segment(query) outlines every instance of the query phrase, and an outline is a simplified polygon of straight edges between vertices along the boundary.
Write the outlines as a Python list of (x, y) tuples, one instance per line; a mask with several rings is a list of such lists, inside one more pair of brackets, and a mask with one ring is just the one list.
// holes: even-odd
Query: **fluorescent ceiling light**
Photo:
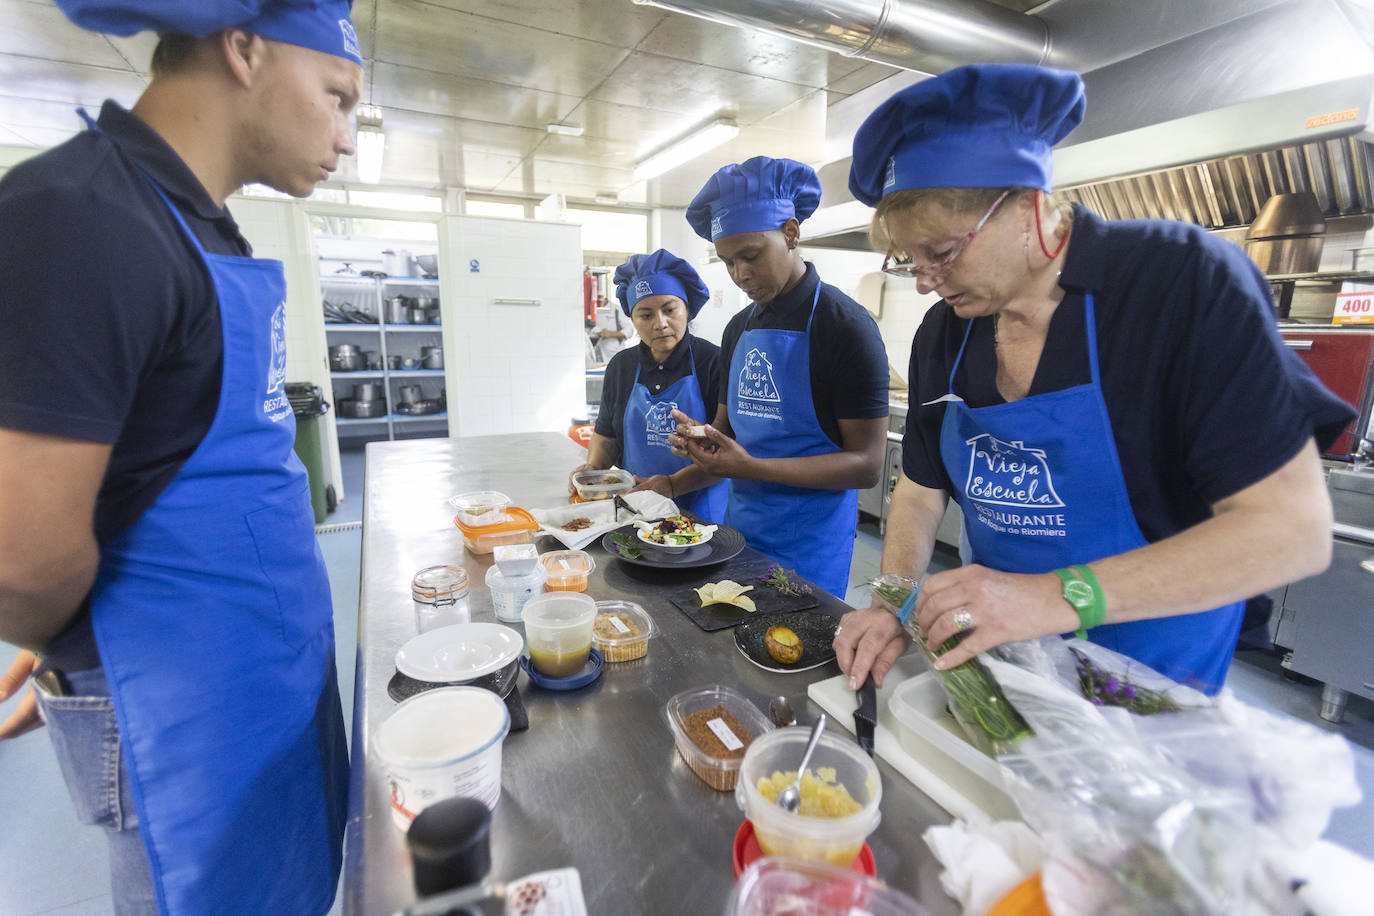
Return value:
[(584, 133), (584, 128), (580, 126), (571, 125), (556, 123), (550, 123), (546, 125), (548, 133), (574, 137), (579, 137)]
[(365, 183), (375, 184), (380, 182), (385, 142), (380, 109), (372, 105), (359, 106), (357, 117), (356, 152), (359, 179)]
[(695, 158), (736, 137), (740, 131), (733, 119), (719, 118), (714, 121), (659, 150), (636, 164), (633, 178), (640, 180), (652, 178)]

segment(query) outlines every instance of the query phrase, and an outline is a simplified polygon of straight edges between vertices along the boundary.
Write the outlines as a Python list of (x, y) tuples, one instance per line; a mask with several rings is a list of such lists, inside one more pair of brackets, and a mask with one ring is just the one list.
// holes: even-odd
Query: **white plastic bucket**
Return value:
[(503, 701), (492, 692), (478, 687), (460, 686), (428, 690), (400, 703), (379, 727), (373, 744), (387, 774), (393, 820), (404, 831), (419, 812), (433, 803), (452, 797), (473, 797), (494, 809), (500, 797), (501, 745), (510, 728), (510, 717)]

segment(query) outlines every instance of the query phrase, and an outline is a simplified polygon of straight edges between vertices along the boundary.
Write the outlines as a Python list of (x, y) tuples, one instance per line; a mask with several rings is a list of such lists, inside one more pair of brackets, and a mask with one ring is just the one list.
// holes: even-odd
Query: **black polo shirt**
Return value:
[[(97, 500), (93, 529), (101, 546), (127, 528), (147, 510), (199, 444), (214, 419), (220, 388), (223, 344), (217, 302), (207, 269), (143, 171), (160, 184), (208, 252), (248, 256), (250, 249), (227, 210), (216, 205), (197, 178), (166, 142), (141, 120), (113, 102), (105, 102), (99, 117), (100, 131), (85, 130), (59, 146), (15, 166), (0, 181), (0, 310), (0, 427), (110, 444), (114, 447)], [(89, 619), (85, 614), (48, 649), (51, 663), (72, 670), (91, 666)]]
[[(1029, 392), (1033, 396), (1091, 382), (1085, 323), (1085, 291), (1092, 289), (1103, 394), (1130, 501), (1145, 539), (1154, 543), (1211, 516), (1211, 505), (1278, 471), (1315, 434), (1320, 445), (1330, 444), (1354, 416), (1354, 411), (1324, 388), (1295, 354), (1281, 344), (1267, 282), (1238, 246), (1187, 223), (1157, 220), (1107, 222), (1082, 207), (1075, 207), (1072, 235), (1059, 283), (1066, 293), (1051, 319), (1047, 340)], [(918, 484), (955, 493), (938, 453), (945, 403), (925, 405), (948, 392), (949, 372), (969, 324), (941, 301), (926, 314), (913, 343), (909, 379), (913, 379), (903, 452), (904, 474)], [(954, 379), (955, 390), (971, 408), (999, 404), (992, 318), (977, 318)]]
[[(734, 350), (744, 330), (767, 329), (805, 331), (811, 319), (809, 343), (811, 394), (818, 422), (825, 434), (838, 446), (843, 445), (837, 420), (885, 418), (889, 411), (889, 377), (887, 353), (875, 320), (863, 307), (835, 287), (821, 282), (814, 265), (807, 261), (805, 274), (794, 288), (769, 303), (750, 306), (733, 316), (723, 332), (721, 349), (722, 381), (719, 391), (719, 404), (727, 404), (733, 381), (729, 368)], [(812, 319), (812, 304), (819, 284), (820, 290)]]
[(639, 379), (652, 395), (657, 395), (680, 379), (689, 375), (695, 365), (696, 380), (707, 415), (698, 419), (707, 423), (714, 421), (715, 401), (719, 388), (720, 350), (714, 343), (695, 337), (689, 331), (662, 364), (655, 361), (648, 346), (642, 342), (636, 346), (624, 348), (612, 357), (605, 370), (600, 407), (594, 429), (596, 433), (621, 443), (623, 414), (638, 369)]

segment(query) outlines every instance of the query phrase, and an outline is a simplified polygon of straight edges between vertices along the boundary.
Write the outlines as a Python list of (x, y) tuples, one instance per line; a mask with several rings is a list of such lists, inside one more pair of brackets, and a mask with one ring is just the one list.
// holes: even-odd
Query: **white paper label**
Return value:
[(631, 631), (622, 621), (618, 616), (612, 616), (608, 618), (612, 626), (618, 631), (623, 634), (629, 634)]
[(707, 722), (708, 726), (728, 750), (733, 751), (743, 747), (743, 743), (730, 729), (722, 719), (714, 718)]
[(1351, 324), (1374, 323), (1374, 286), (1367, 284), (1346, 282), (1337, 297), (1332, 320), (1333, 324)]

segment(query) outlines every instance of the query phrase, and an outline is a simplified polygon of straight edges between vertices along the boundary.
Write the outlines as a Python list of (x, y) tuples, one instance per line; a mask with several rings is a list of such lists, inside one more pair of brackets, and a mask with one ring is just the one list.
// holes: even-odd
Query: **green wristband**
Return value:
[(1080, 638), (1087, 639), (1087, 630), (1100, 625), (1105, 621), (1106, 607), (1105, 594), (1094, 572), (1087, 565), (1077, 565), (1064, 569), (1060, 569), (1053, 571), (1063, 585), (1063, 597), (1075, 610), (1079, 616), (1081, 626), (1074, 634)]

